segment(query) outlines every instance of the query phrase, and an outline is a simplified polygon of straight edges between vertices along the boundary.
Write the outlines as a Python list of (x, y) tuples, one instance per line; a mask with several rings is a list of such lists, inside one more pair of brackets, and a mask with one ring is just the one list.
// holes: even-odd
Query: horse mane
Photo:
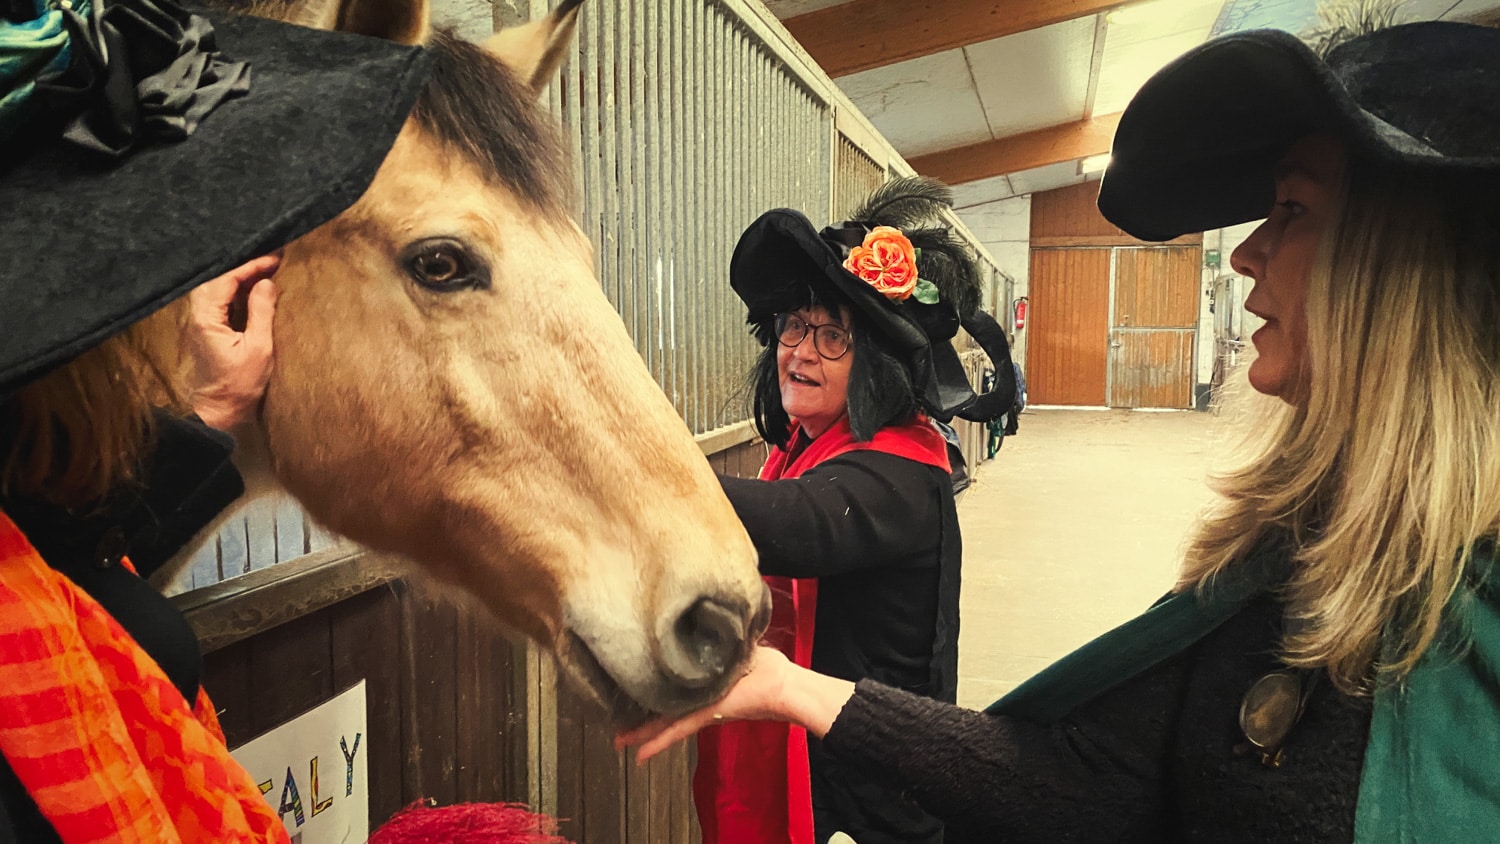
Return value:
[(552, 120), (536, 101), (536, 93), (484, 49), (445, 30), (434, 30), (426, 46), (435, 53), (435, 63), (427, 84), (411, 113), (418, 126), (455, 152), (462, 155), (524, 201), (546, 211), (564, 211), (571, 178), (567, 157)]
[[(424, 46), (435, 54), (434, 65), (425, 88), (416, 101), (412, 115), (418, 126), (448, 149), (465, 157), (484, 174), (531, 205), (546, 212), (565, 212), (571, 181), (568, 158), (552, 118), (538, 105), (536, 93), (494, 56), (445, 28), (434, 28)], [(330, 0), (203, 0), (207, 7), (310, 26), (326, 15)]]

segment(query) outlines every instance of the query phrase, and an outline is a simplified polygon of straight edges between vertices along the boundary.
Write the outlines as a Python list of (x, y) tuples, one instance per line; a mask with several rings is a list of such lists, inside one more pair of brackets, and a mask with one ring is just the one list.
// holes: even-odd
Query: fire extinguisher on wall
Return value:
[(1015, 331), (1019, 331), (1025, 329), (1029, 302), (1029, 297), (1023, 297), (1015, 301), (1014, 306), (1014, 317), (1013, 322)]

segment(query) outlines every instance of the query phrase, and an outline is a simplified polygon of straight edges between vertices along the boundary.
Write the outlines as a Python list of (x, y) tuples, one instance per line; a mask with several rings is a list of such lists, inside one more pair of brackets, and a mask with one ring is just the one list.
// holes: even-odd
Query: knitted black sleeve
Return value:
[(823, 743), (835, 755), (879, 771), (917, 803), (947, 823), (947, 844), (959, 842), (1162, 841), (1167, 799), (1164, 788), (1186, 670), (1180, 657), (1127, 682), (1057, 724), (1047, 725), (950, 706), (866, 680), (859, 683)]

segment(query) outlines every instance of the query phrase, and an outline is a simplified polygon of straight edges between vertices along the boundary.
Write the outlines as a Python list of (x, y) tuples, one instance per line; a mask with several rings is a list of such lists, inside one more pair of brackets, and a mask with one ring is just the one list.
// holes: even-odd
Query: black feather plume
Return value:
[(951, 188), (929, 177), (901, 177), (887, 182), (871, 194), (853, 214), (850, 220), (875, 225), (884, 225), (906, 230), (913, 229), (938, 222), (943, 211), (952, 207), (953, 200)]
[(854, 212), (853, 221), (872, 226), (891, 226), (901, 229), (921, 252), (917, 262), (920, 277), (937, 285), (940, 300), (949, 303), (961, 317), (967, 317), (979, 307), (981, 298), (978, 265), (969, 248), (944, 225), (943, 212), (952, 207), (952, 191), (946, 185), (928, 177), (904, 177), (890, 181), (877, 190)]

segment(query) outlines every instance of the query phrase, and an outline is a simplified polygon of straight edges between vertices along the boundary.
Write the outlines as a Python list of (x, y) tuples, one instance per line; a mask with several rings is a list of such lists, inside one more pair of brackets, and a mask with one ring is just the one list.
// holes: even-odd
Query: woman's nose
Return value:
[(1267, 224), (1263, 223), (1244, 241), (1232, 251), (1230, 258), (1231, 268), (1237, 273), (1258, 280), (1262, 278), (1266, 259), (1265, 250), (1265, 228)]
[(804, 360), (812, 360), (819, 356), (816, 348), (814, 331), (809, 330), (797, 344), (793, 349), (793, 354), (797, 357)]

